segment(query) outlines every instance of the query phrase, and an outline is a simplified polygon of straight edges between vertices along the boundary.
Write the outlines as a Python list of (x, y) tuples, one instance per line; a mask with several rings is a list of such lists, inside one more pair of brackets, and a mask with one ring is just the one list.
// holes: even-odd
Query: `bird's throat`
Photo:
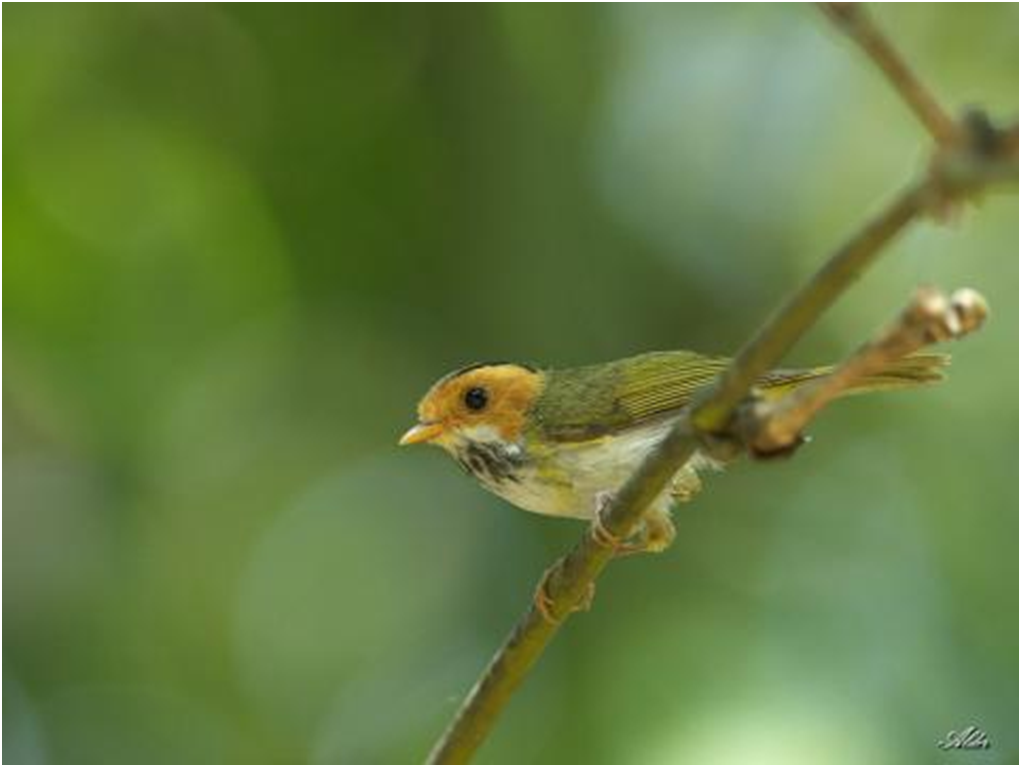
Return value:
[(498, 441), (485, 441), (467, 440), (455, 447), (453, 453), (456, 460), (465, 471), (475, 477), (479, 482), (496, 490), (507, 483), (518, 483), (522, 481), (521, 472), (526, 462), (523, 450), (515, 444), (509, 444)]

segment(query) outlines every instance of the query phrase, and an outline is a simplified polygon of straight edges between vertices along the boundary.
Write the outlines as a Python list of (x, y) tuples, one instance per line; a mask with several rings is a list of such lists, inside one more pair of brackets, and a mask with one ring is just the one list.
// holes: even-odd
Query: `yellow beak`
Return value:
[(400, 438), (399, 443), (400, 446), (429, 442), (437, 438), (441, 434), (444, 429), (441, 423), (434, 422), (432, 423), (419, 423), (412, 427)]

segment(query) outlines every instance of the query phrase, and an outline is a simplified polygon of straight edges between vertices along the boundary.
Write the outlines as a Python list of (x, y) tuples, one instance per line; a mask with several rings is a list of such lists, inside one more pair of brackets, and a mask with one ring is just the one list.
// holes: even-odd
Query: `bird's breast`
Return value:
[(671, 423), (667, 422), (647, 425), (589, 441), (556, 443), (543, 441), (512, 443), (473, 441), (459, 446), (454, 455), (458, 463), (488, 489), (518, 507), (546, 515), (587, 519), (592, 517), (597, 495), (602, 492), (615, 490), (632, 474), (646, 454), (664, 436)]

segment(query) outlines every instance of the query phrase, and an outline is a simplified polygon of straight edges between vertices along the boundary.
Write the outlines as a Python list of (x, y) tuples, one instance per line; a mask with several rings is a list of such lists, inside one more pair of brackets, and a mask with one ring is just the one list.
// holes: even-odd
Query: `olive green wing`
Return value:
[[(663, 352), (643, 355), (625, 361), (617, 391), (618, 406), (626, 417), (621, 421), (624, 426), (677, 411), (688, 404), (696, 391), (710, 384), (731, 362), (729, 358), (704, 356), (689, 352)], [(938, 382), (943, 379), (943, 370), (949, 362), (949, 356), (941, 354), (915, 354), (890, 362), (885, 368), (857, 380), (848, 388), (841, 392), (841, 396), (879, 391), (895, 390)], [(768, 399), (779, 397), (807, 382), (833, 372), (832, 365), (803, 369), (780, 369), (767, 372), (757, 380), (756, 387)]]
[[(607, 364), (549, 372), (546, 386), (533, 411), (533, 422), (543, 437), (557, 441), (581, 441), (600, 438), (646, 421), (675, 414), (689, 403), (695, 392), (712, 382), (729, 363), (728, 358), (707, 356), (685, 351), (649, 353)], [(762, 378), (760, 385), (767, 388), (782, 388), (816, 377), (827, 369), (821, 368), (801, 371), (775, 371)]]
[(729, 362), (727, 358), (706, 356), (688, 352), (663, 352), (646, 354), (632, 359), (632, 364), (626, 367), (619, 393), (621, 407), (633, 421), (637, 422), (679, 410), (689, 403), (695, 392), (709, 384), (724, 370)]

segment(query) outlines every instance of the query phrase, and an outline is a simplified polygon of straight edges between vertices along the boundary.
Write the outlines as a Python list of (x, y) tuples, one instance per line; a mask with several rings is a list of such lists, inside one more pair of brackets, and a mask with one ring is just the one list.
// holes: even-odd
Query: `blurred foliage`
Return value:
[[(4, 51), (4, 363), (4, 761), (418, 761), (519, 611), (543, 567), (579, 534), (578, 524), (519, 513), (472, 485), (438, 451), (396, 451), (419, 394), (442, 372), (478, 358), (570, 365), (660, 348), (731, 351), (790, 287), (924, 160), (925, 136), (865, 59), (806, 6), (9, 6)], [(664, 557), (620, 562), (601, 585), (595, 609), (566, 628), (480, 755), (488, 761), (1014, 761), (1018, 758), (1017, 531), (1017, 198), (995, 195), (953, 227), (917, 226), (796, 351), (794, 363), (835, 359), (893, 313), (919, 281), (980, 289), (995, 315), (982, 335), (956, 348), (952, 379), (936, 389), (847, 401), (815, 425), (815, 443), (784, 465), (739, 465), (680, 515), (678, 544)], [(1018, 86), (1017, 5), (884, 5), (878, 19), (947, 103), (1016, 113)], [(989, 733), (991, 752), (940, 753), (935, 740), (973, 722)]]

